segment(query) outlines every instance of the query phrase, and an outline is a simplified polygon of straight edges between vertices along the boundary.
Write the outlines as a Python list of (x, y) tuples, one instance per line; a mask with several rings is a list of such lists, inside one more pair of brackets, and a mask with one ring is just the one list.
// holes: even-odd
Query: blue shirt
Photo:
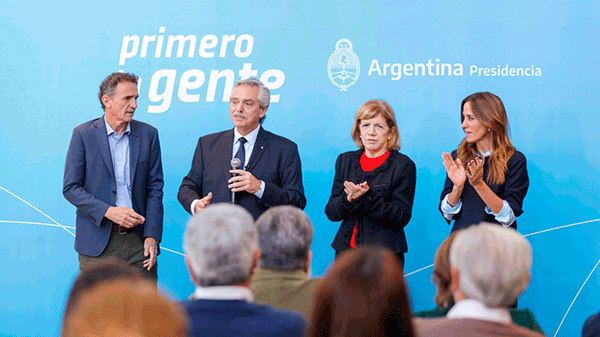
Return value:
[(115, 131), (111, 127), (104, 117), (106, 127), (115, 177), (117, 193), (116, 206), (121, 207), (133, 208), (132, 205), (131, 189), (130, 166), (130, 160), (129, 137), (131, 131), (130, 124), (128, 123), (125, 131), (120, 135)]

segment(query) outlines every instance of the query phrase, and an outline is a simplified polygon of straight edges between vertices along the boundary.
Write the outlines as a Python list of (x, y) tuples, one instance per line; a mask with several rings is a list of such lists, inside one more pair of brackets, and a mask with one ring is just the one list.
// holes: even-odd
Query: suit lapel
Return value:
[(103, 117), (97, 120), (94, 124), (97, 141), (100, 153), (107, 167), (108, 171), (113, 178), (114, 176), (114, 172), (113, 165), (111, 157), (109, 144), (108, 141), (107, 131), (104, 119)]
[(130, 131), (131, 131), (129, 139), (130, 157), (130, 181), (133, 182), (135, 175), (134, 175), (136, 168), (137, 163), (139, 154), (140, 142), (140, 129), (138, 124), (134, 120), (130, 124), (131, 128)]
[(225, 131), (222, 136), (219, 140), (217, 144), (217, 153), (222, 154), (223, 158), (222, 163), (223, 167), (223, 171), (226, 173), (225, 176), (228, 176), (229, 172), (232, 168), (231, 167), (231, 160), (233, 156), (233, 146), (234, 132), (232, 128), (231, 130)]
[[(223, 195), (219, 196), (224, 199), (231, 201), (231, 194), (228, 187), (228, 181), (231, 176), (229, 172), (231, 169), (231, 160), (233, 156), (232, 152), (233, 150), (233, 143), (234, 133), (232, 128), (231, 130), (223, 131), (219, 137), (216, 140), (213, 146), (214, 152), (211, 153), (215, 161), (221, 161), (223, 176), (224, 179), (218, 179), (214, 182), (214, 186), (217, 186), (216, 191), (224, 191), (221, 193), (227, 193), (227, 196)], [(213, 196), (214, 198), (215, 190), (213, 192)], [(218, 169), (218, 166), (214, 167)]]
[(258, 133), (256, 142), (253, 149), (252, 153), (247, 165), (246, 170), (250, 172), (258, 162), (260, 158), (265, 151), (264, 151), (268, 143), (269, 136), (267, 132), (261, 126)]

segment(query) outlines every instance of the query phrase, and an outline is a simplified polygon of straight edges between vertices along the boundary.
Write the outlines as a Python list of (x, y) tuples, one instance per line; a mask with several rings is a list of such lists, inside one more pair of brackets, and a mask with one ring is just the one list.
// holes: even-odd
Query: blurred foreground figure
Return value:
[(253, 277), (250, 287), (254, 294), (256, 302), (270, 304), (276, 307), (300, 312), (306, 319), (310, 319), (310, 312), (316, 291), (321, 283), (322, 278), (310, 279), (310, 265), (312, 257), (311, 245), (313, 239), (314, 229), (308, 216), (301, 210), (293, 206), (286, 206), (272, 207), (260, 216), (256, 223), (259, 233), (259, 244), (261, 253), (260, 266)]
[(250, 281), (260, 257), (257, 229), (250, 213), (240, 206), (228, 203), (209, 205), (189, 220), (184, 237), (184, 248), (190, 276), (196, 287), (192, 300), (182, 303), (191, 318), (192, 336), (255, 336), (259, 337), (280, 336), (303, 336), (305, 321), (299, 313), (275, 308), (271, 306), (252, 303), (253, 295), (249, 287)]
[(544, 336), (539, 333), (519, 326), (513, 323), (509, 309), (510, 305), (516, 302), (520, 294), (526, 289), (531, 277), (532, 251), (529, 242), (513, 229), (487, 223), (483, 223), (458, 232), (450, 248), (450, 266), (452, 295), (455, 303), (444, 318), (426, 319), (415, 319), (415, 325), (418, 336)]
[(399, 262), (394, 254), (383, 248), (361, 247), (343, 253), (336, 261), (334, 265), (325, 278), (316, 296), (308, 336), (344, 336), (348, 337), (359, 336), (415, 336), (411, 319), (411, 313), (406, 289)]
[(63, 337), (101, 337), (126, 336), (130, 337), (187, 336), (187, 317), (181, 308), (158, 293), (155, 286), (145, 281), (141, 280), (134, 282), (122, 279), (98, 284), (80, 295), (66, 321), (63, 333)]
[[(430, 318), (446, 316), (455, 304), (453, 297), (453, 292), (451, 288), (451, 268), (449, 259), (450, 249), (455, 237), (461, 231), (454, 231), (442, 242), (435, 253), (434, 264), (434, 269), (432, 279), (436, 287), (435, 301), (438, 306), (432, 310), (418, 312), (414, 314), (415, 317)], [(511, 308), (510, 312), (513, 323), (542, 333), (543, 332), (538, 324), (535, 320), (533, 313), (528, 309), (521, 309)]]

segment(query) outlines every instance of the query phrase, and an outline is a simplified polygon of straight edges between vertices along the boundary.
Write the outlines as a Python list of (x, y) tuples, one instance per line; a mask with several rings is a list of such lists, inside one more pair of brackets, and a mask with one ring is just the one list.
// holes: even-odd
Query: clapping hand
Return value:
[(467, 178), (466, 171), (462, 164), (461, 160), (457, 158), (456, 160), (453, 159), (450, 153), (444, 152), (442, 154), (443, 164), (447, 173), (448, 177), (452, 182), (455, 186), (460, 187), (464, 186), (464, 184)]
[(345, 187), (344, 191), (347, 195), (347, 199), (349, 203), (361, 196), (369, 190), (369, 187), (366, 181), (362, 183), (358, 184), (355, 184), (351, 182), (347, 181), (344, 182), (344, 187)]
[(474, 188), (484, 183), (483, 178), (483, 172), (484, 160), (476, 156), (475, 160), (471, 160), (467, 166), (466, 175), (468, 178), (470, 183)]

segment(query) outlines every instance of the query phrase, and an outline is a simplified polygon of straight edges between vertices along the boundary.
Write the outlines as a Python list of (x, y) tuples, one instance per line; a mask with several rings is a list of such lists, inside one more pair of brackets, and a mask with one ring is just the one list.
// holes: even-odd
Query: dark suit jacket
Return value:
[[(63, 193), (66, 199), (77, 207), (75, 249), (79, 253), (91, 256), (99, 256), (107, 246), (111, 233), (112, 223), (103, 216), (110, 206), (116, 206), (116, 185), (114, 171), (104, 118), (102, 117), (82, 124), (74, 129), (67, 154), (63, 185)], [(159, 243), (162, 237), (163, 209), (162, 198), (163, 178), (160, 147), (157, 130), (150, 125), (137, 121), (132, 121), (129, 139), (130, 155), (130, 168), (132, 203), (134, 211), (145, 217), (145, 223), (137, 226), (136, 230), (142, 240), (146, 237), (154, 237)]]
[[(356, 244), (380, 245), (389, 249), (394, 253), (407, 253), (407, 245), (404, 230), (411, 218), (416, 180), (416, 167), (411, 159), (395, 150), (391, 150), (388, 158), (382, 165), (371, 171), (363, 171), (360, 164), (360, 160), (363, 150), (341, 153), (336, 162), (336, 170), (331, 195), (325, 209), (326, 215), (330, 221), (342, 221), (331, 247), (337, 252), (341, 252), (349, 247), (354, 226), (357, 226)], [(347, 197), (344, 191), (344, 181), (350, 181), (356, 184), (368, 181), (369, 190), (351, 203), (347, 201)]]
[(305, 325), (305, 321), (299, 313), (290, 311), (277, 309), (271, 306), (252, 303), (241, 300), (212, 300), (200, 299), (198, 300), (185, 301), (181, 303), (188, 314), (191, 325), (191, 336), (255, 336), (259, 337), (282, 336), (303, 336)]
[[(239, 204), (251, 213), (256, 220), (269, 207), (280, 205), (294, 205), (303, 210), (306, 204), (302, 180), (301, 162), (296, 144), (287, 139), (266, 131), (261, 127), (246, 169), (253, 174), (256, 178), (265, 182), (265, 188), (263, 196), (259, 199), (255, 195), (245, 192), (238, 192), (236, 198)], [(191, 214), (191, 203), (196, 199), (201, 199), (211, 191), (213, 195), (211, 203), (231, 202), (231, 191), (227, 186), (230, 175), (234, 130), (229, 130), (201, 137), (198, 142), (194, 155), (190, 172), (183, 180), (178, 193), (178, 198), (183, 207)]]

